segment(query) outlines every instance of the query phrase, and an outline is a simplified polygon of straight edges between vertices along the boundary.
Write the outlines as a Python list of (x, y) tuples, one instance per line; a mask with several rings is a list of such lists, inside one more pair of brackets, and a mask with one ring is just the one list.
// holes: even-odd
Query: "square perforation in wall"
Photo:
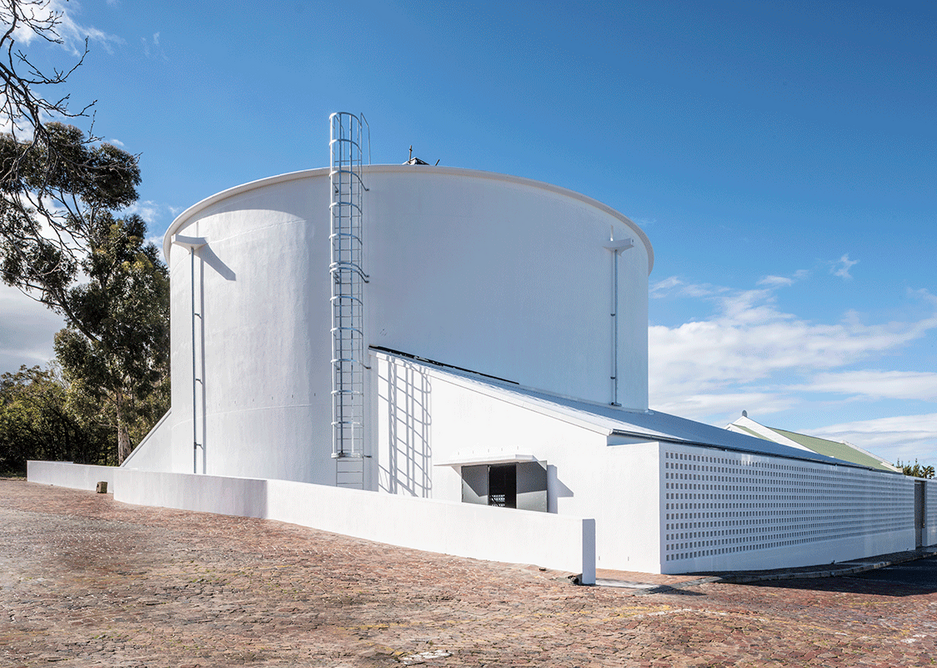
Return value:
[(778, 548), (790, 548), (823, 541), (867, 536), (895, 530), (896, 521), (914, 511), (910, 488), (899, 476), (858, 469), (756, 455), (674, 446), (661, 450), (663, 555), (664, 561), (676, 561)]

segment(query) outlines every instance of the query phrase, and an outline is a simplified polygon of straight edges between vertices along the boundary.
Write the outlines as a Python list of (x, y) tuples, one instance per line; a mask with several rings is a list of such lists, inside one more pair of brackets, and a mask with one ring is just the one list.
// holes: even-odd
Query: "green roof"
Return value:
[(769, 426), (768, 428), (817, 453), (864, 466), (881, 470), (894, 471), (879, 459), (842, 442), (833, 441), (775, 428)]

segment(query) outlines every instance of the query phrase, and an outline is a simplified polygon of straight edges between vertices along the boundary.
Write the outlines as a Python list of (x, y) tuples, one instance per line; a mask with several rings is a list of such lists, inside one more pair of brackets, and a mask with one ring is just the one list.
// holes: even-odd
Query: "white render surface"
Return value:
[(580, 574), (585, 585), (595, 583), (594, 521), (548, 514), (427, 500), (289, 481), (136, 471), (119, 468), (116, 478), (115, 500), (127, 503), (277, 520), (299, 525), (404, 547), (473, 558), (514, 563), (527, 563)]
[(95, 490), (97, 482), (103, 481), (108, 483), (108, 491), (113, 493), (115, 476), (120, 470), (114, 467), (76, 464), (69, 462), (37, 461), (27, 461), (27, 480), (31, 482), (83, 490)]
[(668, 444), (661, 447), (661, 573), (765, 569), (812, 565), (915, 549), (913, 480), (905, 476), (851, 467)]
[[(585, 196), (526, 179), (458, 169), (406, 165), (366, 167), (364, 204), (365, 338), (370, 366), (365, 373), (364, 491), (336, 490), (336, 464), (331, 458), (331, 369), (328, 169), (312, 170), (265, 179), (217, 194), (185, 211), (171, 226), (163, 243), (171, 275), (172, 411), (137, 448), (116, 477), (117, 493), (130, 502), (273, 518), (399, 545), (497, 560), (538, 563), (574, 571), (601, 568), (653, 572), (756, 569), (823, 563), (914, 548), (913, 499), (901, 476), (868, 471), (784, 442), (766, 441), (647, 409), (647, 298), (653, 252), (645, 234), (626, 217)], [(514, 463), (537, 472), (524, 491), (547, 511), (538, 513), (473, 505), (491, 500), (465, 482), (463, 467)], [(937, 514), (928, 505), (924, 541), (937, 543)], [(537, 543), (537, 534), (561, 539)]]
[(288, 481), (157, 472), (56, 462), (32, 461), (28, 463), (28, 481), (91, 491), (98, 481), (107, 481), (116, 502), (275, 520), (409, 548), (473, 558), (514, 563), (527, 563), (580, 574), (583, 584), (595, 583), (595, 521), (541, 513), (418, 499)]
[(125, 460), (122, 467), (129, 468), (158, 471), (172, 470), (172, 454), (171, 431), (173, 423), (173, 412), (171, 407), (167, 412), (148, 433)]
[(532, 457), (546, 465), (548, 513), (596, 519), (596, 563), (599, 568), (656, 571), (659, 561), (654, 541), (647, 541), (648, 532), (655, 534), (659, 525), (659, 506), (645, 501), (656, 496), (657, 477), (644, 472), (657, 470), (657, 446), (642, 444), (609, 448), (607, 429), (517, 404), (514, 392), (390, 355), (377, 354), (375, 360), (379, 381), (378, 439), (379, 491), (460, 501), (462, 492), (460, 466), (478, 462), (517, 461)]
[[(378, 352), (374, 357), (379, 379), (379, 490), (459, 501), (462, 489), (459, 463), (496, 462), (531, 457), (548, 465), (548, 511), (596, 519), (596, 567), (622, 570), (667, 573), (764, 569), (818, 564), (914, 549), (913, 481), (905, 476), (850, 466), (813, 453), (660, 414), (653, 415), (556, 398), (510, 386)], [(708, 437), (709, 447), (673, 442), (690, 436)], [(925, 534), (925, 544), (935, 542)]]
[(923, 533), (923, 539), (924, 545), (937, 545), (937, 480), (930, 479), (925, 482), (925, 525)]
[[(635, 240), (619, 259), (619, 403), (639, 409), (647, 408), (647, 285), (653, 254), (645, 234), (625, 217), (589, 198), (538, 182), (469, 170), (406, 166), (378, 166), (365, 169), (365, 270), (371, 277), (366, 289), (365, 339), (368, 345), (398, 350), (563, 395), (611, 402), (612, 326), (610, 315), (612, 255), (605, 247), (611, 237)], [(244, 475), (332, 484), (329, 315), (328, 170), (319, 169), (267, 179), (218, 194), (184, 212), (171, 226), (164, 246), (171, 274), (173, 417), (168, 471)], [(175, 235), (205, 240), (192, 262), (189, 248), (172, 244)], [(195, 297), (195, 378), (193, 383), (192, 292)], [(193, 441), (205, 446), (193, 459)], [(562, 364), (543, 363), (547, 359), (564, 359)]]

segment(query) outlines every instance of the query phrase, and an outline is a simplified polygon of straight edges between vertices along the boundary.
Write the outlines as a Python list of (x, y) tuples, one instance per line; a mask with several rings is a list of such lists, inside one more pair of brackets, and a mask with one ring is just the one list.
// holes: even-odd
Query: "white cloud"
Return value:
[(672, 276), (651, 285), (649, 289), (651, 296), (666, 296), (671, 291), (682, 285), (683, 283), (677, 276)]
[(838, 261), (831, 263), (830, 273), (845, 279), (851, 279), (850, 269), (860, 261), (856, 260), (850, 260), (848, 254), (844, 254)]
[(764, 286), (769, 288), (788, 287), (799, 281), (804, 280), (810, 276), (810, 270), (799, 270), (787, 277), (770, 275), (762, 277), (756, 284), (760, 286)]
[(135, 202), (121, 211), (121, 215), (128, 215), (135, 214), (141, 216), (145, 221), (149, 222), (159, 217), (160, 211), (163, 207), (151, 200)]
[[(84, 48), (85, 39), (99, 44), (110, 54), (113, 45), (123, 43), (122, 39), (93, 27), (83, 26), (75, 20), (75, 16), (80, 13), (80, 4), (75, 0), (49, 0), (48, 4), (27, 5), (23, 7), (24, 12), (28, 12), (30, 16), (38, 22), (44, 22), (58, 14), (58, 23), (55, 29), (64, 47), (74, 55), (80, 55)], [(37, 39), (41, 41), (41, 37), (28, 27), (20, 25), (14, 33), (15, 40), (21, 44), (28, 45)]]
[(895, 399), (937, 401), (937, 373), (928, 372), (860, 370), (835, 373), (825, 373), (816, 375), (807, 384), (788, 386), (788, 390), (812, 392), (826, 392), (860, 396), (873, 399)]
[(695, 298), (711, 296), (728, 290), (724, 288), (707, 284), (689, 284), (675, 276), (673, 276), (662, 280), (649, 286), (649, 296), (652, 298), (661, 298), (669, 296), (677, 296)]
[(65, 326), (63, 319), (44, 306), (24, 295), (14, 288), (0, 284), (0, 373), (17, 371), (21, 365), (45, 365), (54, 357), (53, 344), (54, 334)]
[(659, 411), (689, 418), (716, 415), (739, 415), (743, 409), (760, 415), (775, 413), (792, 408), (798, 403), (793, 396), (767, 392), (750, 391), (752, 392), (722, 392), (673, 395), (661, 402), (653, 402), (652, 408)]
[(849, 441), (892, 462), (913, 462), (916, 458), (923, 464), (937, 464), (937, 413), (919, 415), (899, 416), (838, 424), (810, 431), (811, 434), (824, 438)]
[[(147, 224), (148, 232), (153, 233), (159, 230), (165, 230), (171, 221), (175, 219), (182, 208), (178, 207), (174, 207), (150, 200), (145, 200), (136, 202), (130, 206), (123, 209), (118, 214), (122, 216), (125, 215), (136, 214), (142, 217)], [(160, 247), (162, 246), (162, 235), (154, 235), (153, 238), (160, 240), (155, 244)]]
[(744, 292), (706, 283), (700, 284), (688, 283), (676, 276), (671, 276), (649, 286), (649, 297), (654, 298), (676, 297), (693, 298), (710, 297), (720, 295), (726, 295), (728, 300), (749, 299), (754, 299), (767, 294), (771, 290), (783, 287), (788, 287), (797, 282), (807, 279), (810, 275), (810, 270), (798, 270), (790, 276), (767, 275), (758, 280), (757, 285), (764, 287), (764, 291), (752, 291)]
[[(937, 328), (937, 312), (917, 321), (866, 324), (856, 313), (848, 312), (835, 324), (815, 323), (778, 309), (772, 288), (736, 291), (709, 286), (700, 292), (716, 305), (712, 317), (672, 327), (653, 325), (649, 327), (649, 386), (651, 407), (693, 418), (711, 417), (723, 408), (732, 413), (745, 409), (763, 414), (785, 409), (802, 401), (799, 391), (839, 391), (851, 386), (853, 393), (869, 392), (868, 396), (899, 397), (903, 382), (928, 398), (932, 396), (934, 379), (930, 373), (919, 375), (895, 372), (838, 370), (897, 351)], [(685, 284), (677, 279), (669, 279), (661, 289), (688, 295)], [(914, 293), (929, 303), (937, 303), (929, 292)], [(769, 281), (773, 288), (785, 286), (787, 281)]]
[(758, 281), (758, 285), (768, 286), (769, 287), (784, 287), (793, 285), (794, 281), (791, 277), (769, 276), (765, 276)]
[(168, 59), (164, 51), (160, 45), (160, 32), (153, 33), (152, 39), (141, 38), (141, 43), (143, 48), (144, 54), (147, 58), (157, 57), (164, 61)]

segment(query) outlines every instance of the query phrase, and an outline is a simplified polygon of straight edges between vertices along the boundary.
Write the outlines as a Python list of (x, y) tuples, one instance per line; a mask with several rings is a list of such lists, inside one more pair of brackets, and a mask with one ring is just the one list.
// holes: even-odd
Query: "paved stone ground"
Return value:
[(56, 661), (71, 666), (389, 666), (422, 663), (429, 667), (467, 666), (925, 666), (937, 663), (937, 587), (918, 588), (853, 578), (789, 581), (752, 586), (709, 583), (647, 596), (628, 589), (571, 586), (561, 575), (534, 567), (488, 563), (396, 548), (275, 522), (131, 506), (115, 502), (111, 496), (0, 479), (0, 666), (44, 666)]

